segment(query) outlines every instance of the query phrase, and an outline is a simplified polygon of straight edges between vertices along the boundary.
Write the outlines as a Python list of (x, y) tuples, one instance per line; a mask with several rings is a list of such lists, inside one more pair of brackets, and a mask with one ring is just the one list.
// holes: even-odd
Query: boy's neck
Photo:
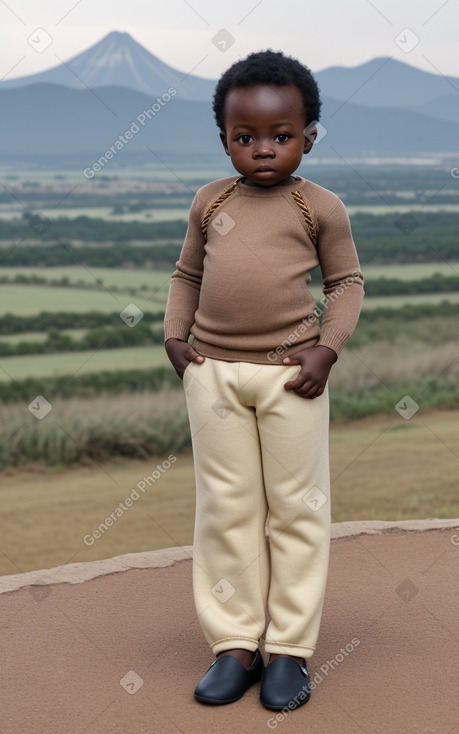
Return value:
[(276, 184), (265, 186), (267, 185), (262, 185), (255, 182), (251, 181), (245, 177), (242, 178), (242, 183), (261, 189), (269, 189), (275, 186), (291, 185), (296, 183), (297, 178), (291, 175), (282, 181), (281, 181)]

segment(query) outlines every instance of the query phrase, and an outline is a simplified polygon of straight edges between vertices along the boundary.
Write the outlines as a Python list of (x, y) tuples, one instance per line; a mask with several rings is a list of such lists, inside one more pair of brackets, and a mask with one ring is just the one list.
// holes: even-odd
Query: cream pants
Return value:
[[(299, 366), (263, 365), (245, 362), (228, 362), (207, 358), (203, 364), (191, 362), (184, 372), (184, 386), (191, 430), (196, 480), (196, 512), (193, 560), (193, 587), (196, 609), (204, 634), (214, 653), (234, 648), (256, 650), (264, 633), (266, 652), (289, 654), (309, 658), (314, 652), (318, 635), (328, 570), (330, 517), (328, 442), (328, 389), (317, 399), (306, 399), (284, 389), (284, 383), (298, 374)], [(266, 608), (271, 619), (266, 629)], [(267, 521), (269, 539), (267, 543), (265, 527)]]

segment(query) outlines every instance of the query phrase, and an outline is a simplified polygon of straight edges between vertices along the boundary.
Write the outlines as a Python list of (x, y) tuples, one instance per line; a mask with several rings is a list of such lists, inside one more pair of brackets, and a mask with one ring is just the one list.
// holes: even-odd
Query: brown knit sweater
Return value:
[[(239, 180), (232, 194), (213, 212), (208, 224), (207, 243), (201, 230), (201, 221), (208, 207), (237, 176), (211, 182), (199, 189), (191, 206), (188, 229), (180, 257), (172, 277), (165, 317), (165, 340), (173, 337), (187, 341), (191, 333), (194, 338), (193, 346), (201, 355), (228, 361), (245, 361), (266, 364), (282, 364), (282, 359), (301, 349), (319, 344), (329, 347), (339, 354), (357, 324), (363, 296), (363, 280), (346, 210), (340, 199), (332, 192), (299, 176), (292, 185), (280, 184), (264, 188), (252, 186)], [(302, 212), (291, 193), (294, 189), (300, 192), (311, 213), (318, 232), (317, 247), (313, 243)], [(310, 273), (319, 264), (322, 272), (324, 297), (316, 304), (308, 288)], [(322, 331), (317, 317), (323, 310)]]

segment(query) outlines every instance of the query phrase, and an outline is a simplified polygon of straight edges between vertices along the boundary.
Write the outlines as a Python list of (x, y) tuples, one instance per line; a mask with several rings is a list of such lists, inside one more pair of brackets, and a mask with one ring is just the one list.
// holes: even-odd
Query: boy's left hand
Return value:
[(283, 364), (288, 365), (293, 365), (297, 364), (301, 365), (301, 369), (296, 379), (286, 382), (284, 386), (286, 390), (292, 390), (298, 395), (305, 398), (312, 399), (318, 397), (323, 394), (330, 370), (332, 366), (337, 360), (337, 355), (335, 351), (325, 346), (317, 345), (317, 346), (300, 350), (289, 357), (283, 358)]

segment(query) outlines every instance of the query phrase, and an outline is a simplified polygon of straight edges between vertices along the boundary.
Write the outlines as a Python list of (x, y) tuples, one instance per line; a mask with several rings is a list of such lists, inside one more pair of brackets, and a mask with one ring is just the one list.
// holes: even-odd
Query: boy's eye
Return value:
[(238, 139), (243, 145), (247, 145), (248, 144), (253, 140), (252, 136), (248, 134), (241, 134)]
[(291, 137), (289, 134), (283, 133), (279, 133), (276, 137), (277, 141), (281, 143), (287, 142), (290, 138)]

